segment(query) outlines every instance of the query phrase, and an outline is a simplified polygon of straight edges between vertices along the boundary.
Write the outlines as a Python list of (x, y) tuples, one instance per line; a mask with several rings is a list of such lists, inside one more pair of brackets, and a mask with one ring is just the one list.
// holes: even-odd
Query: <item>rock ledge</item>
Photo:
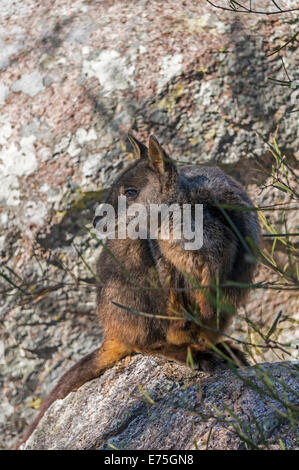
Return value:
[[(296, 448), (294, 432), (287, 417), (283, 403), (279, 401), (285, 394), (292, 406), (298, 406), (298, 364), (285, 362), (248, 367), (238, 371), (239, 378), (234, 372), (220, 364), (210, 373), (196, 371), (160, 358), (137, 355), (122, 361), (99, 378), (85, 384), (76, 392), (54, 403), (44, 416), (36, 430), (21, 448), (26, 449), (112, 449), (158, 449), (184, 449), (188, 450), (201, 449), (247, 449), (239, 434), (245, 434), (248, 448), (265, 448), (265, 441), (270, 449), (292, 449)], [(266, 375), (271, 382), (265, 384)]]

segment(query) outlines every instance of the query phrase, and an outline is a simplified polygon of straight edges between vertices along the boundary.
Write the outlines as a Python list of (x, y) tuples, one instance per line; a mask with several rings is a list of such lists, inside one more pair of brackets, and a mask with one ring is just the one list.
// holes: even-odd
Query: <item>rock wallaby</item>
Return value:
[[(256, 212), (248, 196), (239, 183), (218, 168), (194, 165), (178, 166), (165, 152), (154, 136), (150, 136), (148, 148), (129, 134), (136, 158), (116, 179), (106, 199), (106, 203), (112, 205), (117, 215), (119, 195), (126, 198), (126, 208), (135, 203), (142, 204), (149, 216), (151, 204), (189, 206), (202, 205), (203, 238), (201, 248), (194, 250), (186, 250), (184, 235), (179, 239), (172, 237), (175, 223), (170, 224), (170, 239), (161, 236), (161, 219), (157, 239), (145, 238), (140, 239), (124, 238), (108, 239), (97, 262), (97, 274), (100, 282), (97, 288), (97, 309), (104, 339), (100, 347), (82, 359), (64, 374), (42, 405), (39, 415), (27, 431), (22, 443), (28, 438), (49, 406), (57, 399), (61, 399), (101, 373), (125, 356), (136, 353), (159, 355), (184, 363), (192, 355), (195, 364), (201, 368), (210, 346), (220, 342), (222, 333), (226, 330), (235, 311), (246, 296), (248, 289), (241, 284), (251, 284), (255, 267), (255, 260), (252, 247), (259, 244), (259, 228)], [(191, 221), (193, 225), (195, 214), (191, 209)], [(100, 217), (95, 217), (94, 226), (98, 223)]]

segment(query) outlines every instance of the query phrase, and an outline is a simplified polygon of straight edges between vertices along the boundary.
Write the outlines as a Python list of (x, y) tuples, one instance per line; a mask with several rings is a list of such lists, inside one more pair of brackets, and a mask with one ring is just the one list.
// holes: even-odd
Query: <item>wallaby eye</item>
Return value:
[(132, 199), (136, 198), (138, 194), (138, 191), (136, 189), (132, 188), (129, 188), (124, 191), (124, 194), (127, 198)]

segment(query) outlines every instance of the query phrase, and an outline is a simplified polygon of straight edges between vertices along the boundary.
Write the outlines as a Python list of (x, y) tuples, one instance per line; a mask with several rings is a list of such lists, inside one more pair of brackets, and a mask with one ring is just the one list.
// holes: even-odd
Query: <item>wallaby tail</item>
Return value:
[(75, 391), (82, 385), (88, 381), (99, 376), (103, 372), (123, 357), (130, 354), (130, 349), (125, 345), (116, 340), (106, 340), (101, 347), (84, 357), (64, 374), (60, 379), (57, 384), (42, 404), (39, 414), (26, 431), (24, 436), (21, 441), (17, 444), (16, 449), (18, 449), (29, 437), (35, 429), (46, 411), (55, 400), (65, 398), (70, 392)]

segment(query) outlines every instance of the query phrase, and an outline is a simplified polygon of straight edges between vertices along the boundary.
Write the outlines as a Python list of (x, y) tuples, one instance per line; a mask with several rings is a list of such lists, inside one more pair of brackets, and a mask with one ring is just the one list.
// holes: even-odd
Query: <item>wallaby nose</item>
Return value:
[(93, 227), (96, 228), (97, 223), (100, 221), (101, 217), (99, 216), (95, 216), (93, 220)]

